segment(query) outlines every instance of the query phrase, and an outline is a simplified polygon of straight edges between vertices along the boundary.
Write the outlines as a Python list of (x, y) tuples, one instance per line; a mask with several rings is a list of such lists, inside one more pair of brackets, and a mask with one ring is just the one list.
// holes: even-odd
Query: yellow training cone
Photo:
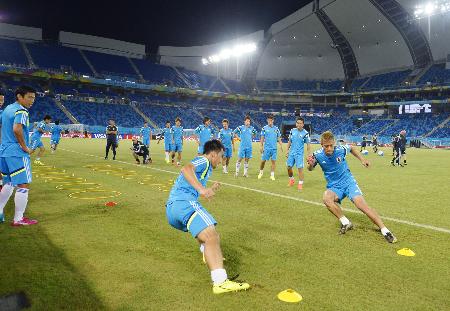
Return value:
[(403, 248), (399, 250), (398, 249), (397, 254), (404, 256), (410, 257), (415, 256), (414, 250), (413, 252), (411, 249), (407, 248)]
[(297, 303), (301, 301), (303, 299), (301, 295), (294, 290), (292, 289), (286, 289), (288, 290), (281, 291), (277, 296), (279, 300), (286, 302), (293, 303)]

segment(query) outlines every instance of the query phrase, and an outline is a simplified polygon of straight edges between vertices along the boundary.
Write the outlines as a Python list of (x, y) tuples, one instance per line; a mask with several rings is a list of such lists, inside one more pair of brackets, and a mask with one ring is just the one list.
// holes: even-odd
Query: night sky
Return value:
[(100, 36), (147, 45), (147, 52), (155, 54), (159, 45), (187, 46), (201, 45), (219, 42), (232, 39), (262, 29), (267, 30), (270, 25), (292, 13), (311, 1), (305, 0), (208, 0), (172, 1), (168, 0), (138, 1), (75, 1), (61, 0), (57, 1), (21, 0), (0, 0), (0, 22), (43, 28), (44, 39), (56, 40), (59, 30)]

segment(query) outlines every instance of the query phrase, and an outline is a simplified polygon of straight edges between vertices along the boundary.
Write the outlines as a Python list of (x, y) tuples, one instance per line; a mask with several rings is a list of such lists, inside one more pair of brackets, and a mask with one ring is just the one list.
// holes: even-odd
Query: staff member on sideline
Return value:
[(105, 160), (109, 159), (108, 158), (109, 151), (112, 147), (113, 156), (113, 160), (117, 159), (116, 158), (117, 139), (117, 135), (118, 131), (117, 127), (115, 124), (115, 120), (111, 119), (110, 118), (108, 126), (106, 128), (107, 143), (106, 148)]

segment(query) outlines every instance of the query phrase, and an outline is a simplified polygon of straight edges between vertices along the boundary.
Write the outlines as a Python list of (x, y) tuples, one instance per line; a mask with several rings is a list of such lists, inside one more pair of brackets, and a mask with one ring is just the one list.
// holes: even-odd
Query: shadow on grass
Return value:
[(97, 310), (106, 309), (88, 282), (67, 259), (62, 251), (52, 243), (44, 232), (39, 226), (14, 228), (5, 223), (0, 225), (0, 260), (2, 269), (0, 280), (0, 297), (19, 292), (25, 293), (33, 310)]

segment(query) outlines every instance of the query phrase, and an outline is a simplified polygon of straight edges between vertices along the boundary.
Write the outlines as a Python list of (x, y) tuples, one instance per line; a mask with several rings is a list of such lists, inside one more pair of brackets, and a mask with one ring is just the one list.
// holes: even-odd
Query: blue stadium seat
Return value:
[(29, 66), (28, 61), (22, 46), (20, 42), (16, 40), (0, 39), (0, 63), (3, 63), (24, 66)]

